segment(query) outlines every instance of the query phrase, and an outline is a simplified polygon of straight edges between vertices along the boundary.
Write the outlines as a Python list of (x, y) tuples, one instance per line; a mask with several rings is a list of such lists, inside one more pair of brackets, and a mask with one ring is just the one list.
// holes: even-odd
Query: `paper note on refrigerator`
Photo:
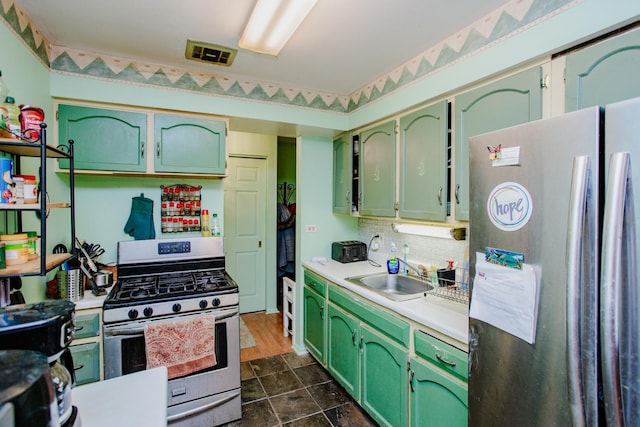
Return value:
[(473, 286), (469, 316), (488, 323), (513, 335), (531, 344), (535, 343), (538, 307), (539, 285), (535, 269), (529, 264), (522, 264), (522, 271), (486, 262), (484, 253), (476, 253), (476, 271)]

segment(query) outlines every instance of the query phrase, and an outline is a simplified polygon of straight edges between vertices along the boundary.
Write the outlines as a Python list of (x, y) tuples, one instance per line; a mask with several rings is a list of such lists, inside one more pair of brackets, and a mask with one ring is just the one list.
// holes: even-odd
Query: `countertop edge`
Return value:
[(324, 262), (306, 261), (302, 263), (304, 267), (330, 281), (379, 305), (391, 310), (408, 319), (446, 336), (458, 343), (457, 347), (468, 351), (468, 308), (462, 304), (450, 301), (431, 295), (417, 299), (401, 302), (393, 301), (365, 288), (351, 283), (345, 280), (348, 277), (359, 275), (386, 272), (386, 268), (374, 266), (365, 261), (344, 264), (331, 260)]

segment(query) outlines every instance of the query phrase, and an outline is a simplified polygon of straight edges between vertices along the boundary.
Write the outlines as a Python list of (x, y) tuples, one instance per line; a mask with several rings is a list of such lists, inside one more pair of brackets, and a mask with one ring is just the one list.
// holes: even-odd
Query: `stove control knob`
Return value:
[(205, 299), (199, 301), (199, 306), (201, 309), (205, 309), (207, 307), (208, 303)]
[(219, 298), (214, 298), (212, 301), (212, 305), (215, 307), (219, 306), (221, 302)]
[(174, 303), (172, 307), (172, 311), (177, 313), (178, 312), (181, 310), (181, 305), (178, 303)]
[(138, 311), (135, 309), (130, 309), (128, 313), (128, 317), (131, 319), (136, 319), (138, 316)]
[(143, 311), (144, 316), (149, 317), (153, 314), (153, 310), (152, 307), (145, 307)]

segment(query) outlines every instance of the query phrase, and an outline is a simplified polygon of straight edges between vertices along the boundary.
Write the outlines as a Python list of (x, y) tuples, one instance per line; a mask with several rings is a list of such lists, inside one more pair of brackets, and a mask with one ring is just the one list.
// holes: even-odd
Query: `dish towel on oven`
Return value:
[(147, 368), (162, 366), (167, 366), (169, 379), (179, 377), (217, 365), (215, 353), (215, 315), (209, 315), (192, 317), (188, 319), (145, 325), (144, 334), (147, 362)]

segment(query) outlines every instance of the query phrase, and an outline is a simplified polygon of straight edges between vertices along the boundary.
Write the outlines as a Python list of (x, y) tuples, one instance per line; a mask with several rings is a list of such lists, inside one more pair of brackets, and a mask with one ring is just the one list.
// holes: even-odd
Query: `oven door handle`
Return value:
[(207, 404), (203, 406), (186, 411), (176, 414), (171, 415), (167, 417), (167, 422), (172, 422), (183, 419), (221, 405), (229, 401), (234, 399), (240, 395), (240, 391), (237, 391), (223, 398)]
[[(104, 335), (106, 336), (139, 335), (144, 333), (144, 325), (142, 326), (132, 326), (120, 328), (106, 329), (104, 331)], [(215, 323), (219, 323), (221, 321), (238, 315), (239, 313), (238, 309), (235, 309), (230, 312), (215, 316)]]

